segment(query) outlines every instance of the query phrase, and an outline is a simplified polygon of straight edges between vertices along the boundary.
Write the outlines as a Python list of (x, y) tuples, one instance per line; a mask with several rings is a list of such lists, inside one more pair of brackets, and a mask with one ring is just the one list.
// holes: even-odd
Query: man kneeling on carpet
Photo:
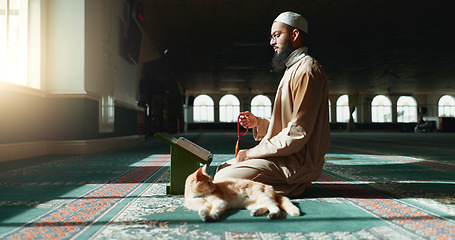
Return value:
[(328, 103), (328, 85), (326, 77), (320, 64), (307, 54), (306, 40), (308, 31), (308, 25), (306, 19), (299, 14), (292, 12), (284, 12), (275, 19), (271, 28), (270, 44), (275, 50), (273, 65), (276, 71), (286, 69), (277, 90), (271, 119), (267, 119), (256, 116), (249, 112), (243, 112), (239, 114), (240, 124), (245, 128), (252, 128), (255, 140), (260, 141), (258, 145), (252, 148), (240, 151), (236, 157), (220, 165), (214, 177), (215, 182), (230, 177), (248, 179), (271, 185), (279, 193), (289, 196), (298, 196), (311, 186), (311, 182), (317, 180), (321, 173), (324, 162), (324, 157), (330, 147), (330, 129), (328, 117), (329, 112)]

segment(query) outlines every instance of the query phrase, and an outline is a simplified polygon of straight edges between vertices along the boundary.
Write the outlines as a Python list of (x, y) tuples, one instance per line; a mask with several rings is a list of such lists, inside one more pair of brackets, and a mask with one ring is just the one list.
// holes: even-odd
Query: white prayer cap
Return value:
[(297, 13), (289, 11), (288, 12), (284, 12), (279, 15), (274, 21), (281, 22), (308, 33), (308, 23), (306, 19), (301, 15)]

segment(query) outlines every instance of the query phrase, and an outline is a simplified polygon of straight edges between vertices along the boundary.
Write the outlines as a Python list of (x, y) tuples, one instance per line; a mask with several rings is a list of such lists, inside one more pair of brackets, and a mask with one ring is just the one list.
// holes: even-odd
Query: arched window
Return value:
[[(349, 122), (350, 116), (349, 103), (349, 99), (348, 95), (343, 95), (339, 97), (336, 103), (336, 118), (337, 122)], [(357, 109), (355, 109), (353, 113), (353, 119), (355, 123), (357, 120)]]
[(397, 105), (397, 122), (409, 123), (410, 122), (416, 122), (418, 121), (417, 108), (417, 104), (416, 100), (412, 97), (408, 96), (402, 96), (398, 98)]
[(271, 117), (272, 108), (272, 104), (270, 99), (267, 96), (263, 95), (258, 95), (254, 97), (251, 102), (251, 113), (252, 113), (256, 116), (267, 118)]
[(438, 103), (438, 113), (439, 117), (455, 117), (455, 99), (453, 96), (447, 95), (445, 95), (441, 97)]
[(372, 118), (372, 122), (392, 122), (392, 106), (391, 102), (386, 96), (382, 95), (377, 95), (379, 96), (374, 97), (371, 105)]
[(237, 97), (231, 94), (227, 94), (220, 99), (219, 106), (220, 122), (237, 122), (238, 115), (240, 112), (240, 103)]
[(193, 121), (196, 122), (214, 122), (214, 103), (211, 97), (207, 95), (199, 95), (194, 99), (193, 110)]
[(28, 1), (1, 1), (0, 6), (0, 50), (1, 54), (0, 59), (0, 81), (4, 81), (27, 86), (28, 70), (29, 53), (30, 51), (28, 45), (29, 33), (29, 25), (30, 17)]

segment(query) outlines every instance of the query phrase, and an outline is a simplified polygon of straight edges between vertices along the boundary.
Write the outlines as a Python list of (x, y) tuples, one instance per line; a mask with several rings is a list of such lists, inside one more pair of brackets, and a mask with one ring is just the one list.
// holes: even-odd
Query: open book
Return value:
[(211, 160), (212, 155), (209, 151), (201, 147), (194, 143), (183, 137), (179, 137), (175, 143), (175, 144), (185, 149), (196, 156), (200, 158), (206, 162), (210, 163), (210, 158)]

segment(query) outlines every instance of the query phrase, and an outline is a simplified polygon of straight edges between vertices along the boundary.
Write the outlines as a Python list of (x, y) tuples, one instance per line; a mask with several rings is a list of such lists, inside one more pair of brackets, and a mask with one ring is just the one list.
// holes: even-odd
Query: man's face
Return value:
[(275, 22), (272, 24), (271, 31), (271, 35), (270, 44), (273, 48), (275, 50), (275, 54), (280, 54), (283, 50), (284, 44), (285, 46), (286, 41), (289, 41), (289, 37), (291, 33), (287, 31), (286, 25), (280, 22)]
[(270, 45), (274, 48), (275, 52), (274, 57), (272, 61), (272, 65), (275, 71), (279, 71), (285, 69), (285, 64), (289, 56), (293, 51), (292, 43), (289, 36), (290, 36), (291, 32), (289, 32), (284, 24), (279, 22), (274, 22), (271, 29), (271, 34)]

